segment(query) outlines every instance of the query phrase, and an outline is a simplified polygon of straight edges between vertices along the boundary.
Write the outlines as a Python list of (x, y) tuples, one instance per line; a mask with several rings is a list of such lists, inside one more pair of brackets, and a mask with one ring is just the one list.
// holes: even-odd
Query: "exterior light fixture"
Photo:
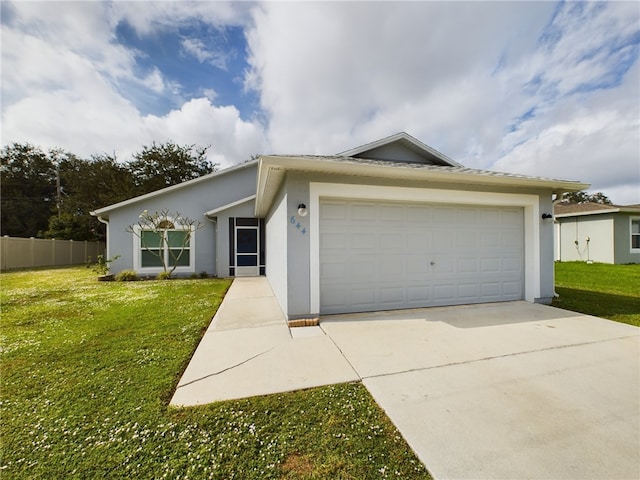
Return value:
[(306, 205), (304, 203), (300, 203), (298, 206), (298, 215), (302, 217), (304, 217), (308, 214), (308, 210)]
[(543, 222), (546, 223), (551, 223), (553, 220), (553, 215), (549, 213), (543, 213), (541, 217)]

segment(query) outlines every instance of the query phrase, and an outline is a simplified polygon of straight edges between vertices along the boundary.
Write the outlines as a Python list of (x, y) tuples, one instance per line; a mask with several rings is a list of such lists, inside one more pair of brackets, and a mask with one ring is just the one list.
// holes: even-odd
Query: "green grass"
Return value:
[(84, 268), (5, 272), (0, 277), (2, 385), (0, 391), (0, 475), (1, 479), (175, 478), (261, 479), (266, 478), (303, 479), (431, 478), (406, 443), (361, 384), (346, 384), (185, 409), (166, 407), (180, 376), (228, 287), (229, 281), (214, 279), (113, 283), (97, 282), (91, 272)]
[(630, 265), (614, 265), (598, 263), (590, 264), (582, 262), (559, 262), (555, 264), (556, 288), (559, 298), (554, 299), (553, 305), (565, 309), (575, 311), (609, 319), (623, 323), (640, 326), (640, 264)]

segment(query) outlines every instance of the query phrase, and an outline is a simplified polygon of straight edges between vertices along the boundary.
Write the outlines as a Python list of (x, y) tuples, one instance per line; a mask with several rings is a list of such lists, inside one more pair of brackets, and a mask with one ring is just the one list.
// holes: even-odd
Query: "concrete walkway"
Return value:
[(361, 380), (435, 478), (531, 479), (640, 479), (640, 328), (540, 305), (521, 302), (409, 310), (323, 317), (319, 327), (289, 328), (265, 278), (236, 278), (181, 379), (171, 404), (184, 406)]
[(290, 391), (319, 386), (361, 380), (329, 337), (318, 327), (303, 327), (290, 329), (266, 279), (261, 277), (235, 279), (183, 375), (170, 404), (176, 406), (190, 406), (209, 403), (217, 401)]

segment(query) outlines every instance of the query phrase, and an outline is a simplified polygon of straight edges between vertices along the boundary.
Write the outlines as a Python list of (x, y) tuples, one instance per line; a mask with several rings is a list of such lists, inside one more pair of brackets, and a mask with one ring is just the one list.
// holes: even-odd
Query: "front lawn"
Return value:
[(565, 309), (584, 313), (633, 325), (640, 326), (640, 264), (630, 265), (615, 265), (599, 263), (588, 264), (584, 262), (557, 262), (555, 266), (556, 288), (559, 298), (554, 299), (553, 305)]
[(431, 478), (394, 427), (361, 384), (346, 384), (185, 409), (166, 407), (181, 374), (228, 287), (229, 281), (214, 279), (105, 283), (96, 281), (93, 274), (85, 268), (72, 268), (2, 273), (0, 299), (2, 314), (0, 346), (2, 381), (0, 392), (0, 477), (4, 479), (140, 478), (305, 479)]

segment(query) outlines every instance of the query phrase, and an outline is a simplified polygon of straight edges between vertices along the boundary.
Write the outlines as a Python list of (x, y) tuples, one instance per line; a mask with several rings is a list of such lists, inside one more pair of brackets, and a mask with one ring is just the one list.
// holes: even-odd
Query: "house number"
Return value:
[(307, 233), (306, 227), (303, 227), (300, 223), (293, 214), (290, 218), (290, 224), (294, 225), (296, 229), (298, 229), (303, 236)]

